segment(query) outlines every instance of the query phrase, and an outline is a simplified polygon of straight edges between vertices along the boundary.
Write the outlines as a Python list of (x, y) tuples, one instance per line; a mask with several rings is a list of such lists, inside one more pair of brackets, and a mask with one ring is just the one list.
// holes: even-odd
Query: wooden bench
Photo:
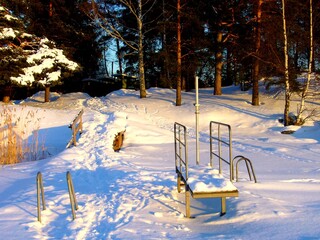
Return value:
[[(175, 162), (177, 177), (177, 189), (180, 193), (182, 185), (185, 189), (186, 213), (186, 217), (191, 217), (190, 206), (190, 196), (196, 199), (199, 198), (221, 198), (221, 216), (226, 213), (226, 197), (238, 197), (239, 193), (237, 189), (233, 184), (231, 180), (232, 176), (228, 180), (222, 176), (222, 169), (221, 164), (223, 159), (220, 154), (216, 154), (219, 156), (219, 170), (213, 168), (212, 156), (210, 159), (210, 165), (198, 165), (190, 166), (188, 160), (188, 149), (187, 142), (186, 127), (178, 123), (174, 123)], [(213, 143), (214, 142), (210, 141), (210, 156), (212, 155)], [(228, 162), (232, 164), (232, 161)]]

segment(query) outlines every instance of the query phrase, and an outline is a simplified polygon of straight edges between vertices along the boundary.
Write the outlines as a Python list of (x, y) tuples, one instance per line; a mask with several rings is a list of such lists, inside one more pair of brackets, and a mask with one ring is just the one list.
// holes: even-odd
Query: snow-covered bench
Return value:
[[(190, 196), (196, 199), (199, 198), (221, 198), (221, 215), (226, 214), (226, 197), (238, 197), (239, 193), (237, 189), (231, 181), (232, 177), (231, 175), (229, 180), (222, 176), (222, 169), (221, 165), (224, 160), (220, 154), (214, 154), (211, 138), (212, 138), (211, 123), (210, 124), (210, 165), (189, 165), (188, 158), (188, 151), (186, 131), (186, 127), (178, 123), (174, 123), (175, 162), (177, 177), (177, 189), (180, 193), (183, 185), (185, 188), (186, 213), (186, 217), (191, 217), (190, 208)], [(213, 168), (212, 155), (219, 156), (219, 170)], [(231, 170), (231, 165), (229, 160), (229, 166)], [(219, 147), (219, 153), (221, 150)]]

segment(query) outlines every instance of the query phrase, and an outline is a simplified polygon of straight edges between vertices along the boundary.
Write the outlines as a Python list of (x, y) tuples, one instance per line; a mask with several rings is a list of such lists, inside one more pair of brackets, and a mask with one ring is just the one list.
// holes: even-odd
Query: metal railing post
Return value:
[(213, 153), (212, 155), (213, 150), (213, 146), (212, 135), (213, 131), (212, 129), (212, 125), (210, 122), (209, 126), (210, 132), (210, 165), (213, 169), (213, 159), (214, 161), (213, 157)]
[[(45, 206), (44, 191), (43, 185), (42, 176), (41, 172), (38, 172), (37, 175), (36, 179), (37, 191), (37, 209), (38, 221), (41, 222), (41, 201), (42, 199), (43, 210), (47, 209), (46, 208)], [(41, 198), (40, 196), (41, 194)]]
[(221, 130), (220, 126), (222, 125), (218, 124), (218, 146), (219, 162), (219, 173), (222, 174), (222, 161), (221, 156), (222, 156), (221, 141), (221, 133), (220, 129)]
[(232, 132), (231, 127), (232, 126), (228, 125), (229, 135), (229, 158), (230, 170), (229, 168), (230, 172), (230, 180), (231, 182), (234, 178), (234, 168), (232, 158)]
[(78, 205), (77, 203), (75, 194), (72, 180), (70, 172), (68, 171), (66, 175), (68, 187), (69, 194), (71, 206), (72, 213), (73, 219), (73, 221), (76, 217), (75, 210), (78, 210)]

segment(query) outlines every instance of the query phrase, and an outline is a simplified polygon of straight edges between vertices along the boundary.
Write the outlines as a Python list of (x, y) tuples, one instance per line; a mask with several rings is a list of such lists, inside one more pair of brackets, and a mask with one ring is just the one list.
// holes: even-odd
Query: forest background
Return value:
[[(52, 86), (63, 92), (82, 91), (82, 79), (109, 76), (116, 72), (122, 75), (138, 76), (140, 84), (140, 98), (146, 97), (146, 87), (177, 88), (176, 106), (181, 105), (180, 89), (188, 91), (194, 87), (194, 76), (198, 75), (200, 87), (214, 87), (213, 95), (223, 95), (221, 86), (239, 85), (243, 91), (253, 87), (252, 104), (259, 105), (259, 96), (258, 81), (263, 77), (267, 85), (277, 84), (281, 87), (286, 88), (286, 81), (290, 81), (290, 91), (302, 91), (300, 84), (297, 80), (297, 76), (309, 70), (315, 72), (319, 71), (319, 55), (320, 25), (318, 24), (320, 15), (320, 2), (307, 0), (234, 0), (230, 1), (212, 0), (201, 1), (187, 0), (138, 0), (134, 1), (122, 0), (98, 0), (94, 1), (74, 0), (1, 0), (0, 4), (22, 21), (26, 32), (38, 37), (45, 37), (54, 42), (58, 48), (62, 49), (67, 57), (82, 66), (75, 73), (62, 75), (58, 82)], [(10, 67), (0, 67), (1, 95), (12, 94), (11, 88), (16, 85), (11, 76), (18, 76), (24, 66), (23, 62), (16, 61), (18, 55), (13, 53)], [(27, 45), (18, 39), (12, 39), (1, 43), (1, 50), (8, 47), (23, 48)], [(24, 91), (27, 97), (34, 90), (38, 90), (36, 81)], [(8, 51), (0, 51), (2, 60), (8, 55)], [(1, 28), (6, 27), (6, 21), (1, 21)], [(110, 59), (110, 50), (117, 59)], [(37, 76), (39, 82), (42, 76)]]

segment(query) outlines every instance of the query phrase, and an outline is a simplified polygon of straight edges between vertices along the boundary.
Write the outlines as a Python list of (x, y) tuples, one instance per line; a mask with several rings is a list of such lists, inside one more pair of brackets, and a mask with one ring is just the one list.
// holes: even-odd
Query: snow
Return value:
[[(227, 213), (220, 218), (220, 199), (191, 199), (191, 213), (194, 218), (189, 219), (185, 218), (185, 197), (183, 192), (177, 193), (173, 141), (173, 123), (178, 122), (188, 127), (188, 147), (189, 161), (195, 163), (195, 116), (194, 112), (195, 92), (182, 92), (183, 105), (179, 107), (175, 107), (175, 91), (170, 89), (152, 88), (148, 90), (148, 97), (140, 100), (138, 91), (130, 90), (119, 90), (100, 98), (92, 98), (82, 93), (59, 94), (53, 92), (50, 103), (42, 103), (43, 91), (12, 106), (18, 110), (26, 107), (37, 110), (41, 128), (40, 134), (45, 137), (48, 157), (44, 160), (24, 162), (20, 164), (1, 166), (0, 207), (0, 227), (2, 239), (222, 239), (320, 239), (320, 149), (319, 145), (320, 129), (317, 121), (309, 121), (305, 126), (297, 128), (295, 134), (280, 134), (285, 129), (278, 119), (282, 117), (284, 105), (283, 95), (279, 93), (275, 96), (262, 92), (260, 96), (261, 106), (257, 107), (250, 104), (251, 96), (250, 92), (240, 92), (237, 87), (228, 87), (223, 89), (223, 96), (212, 96), (212, 89), (200, 89), (200, 154), (201, 164), (209, 164), (209, 121), (220, 121), (232, 125), (233, 147), (233, 155), (243, 155), (252, 160), (258, 183), (249, 180), (245, 167), (241, 165), (239, 171), (239, 182), (233, 182), (239, 191), (239, 198), (227, 198)], [(77, 146), (68, 149), (64, 149), (71, 136), (71, 130), (67, 127), (81, 109), (84, 109), (83, 124), (84, 131), (78, 141)], [(37, 222), (36, 176), (38, 171), (42, 173), (44, 186), (46, 209), (41, 212), (42, 222)], [(73, 222), (66, 180), (67, 170), (71, 173), (79, 209), (76, 212), (76, 218)], [(118, 152), (113, 152), (112, 145), (115, 134), (126, 129), (123, 148)], [(310, 108), (317, 107), (318, 100), (307, 101)], [(224, 178), (229, 179), (228, 171), (224, 170)]]
[[(17, 20), (19, 19), (11, 15), (7, 14), (3, 17), (9, 21)], [(1, 10), (3, 11), (2, 8)]]
[(11, 28), (3, 28), (1, 32), (0, 33), (0, 39), (13, 38), (17, 37), (16, 36), (16, 35), (15, 31)]
[(189, 169), (189, 174), (188, 183), (193, 192), (210, 192), (229, 191), (233, 191), (238, 189), (229, 181), (229, 178), (225, 178), (221, 175), (217, 169), (214, 169), (209, 166), (202, 166), (197, 165), (195, 166), (190, 166)]

